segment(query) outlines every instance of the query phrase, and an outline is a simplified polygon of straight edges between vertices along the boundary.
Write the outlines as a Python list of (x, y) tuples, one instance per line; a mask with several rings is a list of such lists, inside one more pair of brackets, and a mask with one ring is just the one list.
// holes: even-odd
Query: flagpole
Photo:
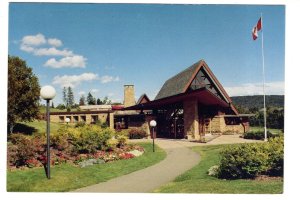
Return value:
[[(263, 70), (262, 68), (263, 80), (263, 95), (264, 111), (264, 141), (267, 141), (267, 135), (266, 118), (266, 105), (265, 88), (265, 74), (264, 57), (264, 44), (263, 39), (264, 41), (263, 36), (263, 28), (262, 29), (261, 45), (262, 51), (262, 66)], [(263, 17), (261, 12), (261, 20), (262, 28), (263, 26)]]

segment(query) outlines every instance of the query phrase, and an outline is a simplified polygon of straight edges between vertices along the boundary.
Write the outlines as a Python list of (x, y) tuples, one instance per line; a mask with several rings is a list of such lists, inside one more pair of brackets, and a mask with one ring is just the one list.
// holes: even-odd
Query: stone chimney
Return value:
[(135, 99), (134, 85), (124, 85), (124, 107), (127, 107), (132, 106), (136, 104)]

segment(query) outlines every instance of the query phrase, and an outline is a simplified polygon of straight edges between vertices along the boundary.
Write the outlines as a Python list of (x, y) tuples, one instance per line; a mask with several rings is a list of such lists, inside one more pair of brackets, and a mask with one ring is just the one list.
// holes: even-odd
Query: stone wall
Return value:
[(213, 117), (210, 123), (211, 128), (211, 132), (214, 133), (221, 134), (225, 132), (240, 133), (238, 134), (244, 133), (244, 126), (242, 124), (232, 125), (226, 125), (225, 121), (224, 116), (220, 115), (218, 116)]
[(197, 100), (188, 100), (190, 101), (186, 101), (183, 103), (184, 111), (184, 132), (187, 136), (187, 139), (191, 140), (196, 139), (196, 140), (200, 139), (199, 130), (199, 125), (198, 108), (198, 104)]

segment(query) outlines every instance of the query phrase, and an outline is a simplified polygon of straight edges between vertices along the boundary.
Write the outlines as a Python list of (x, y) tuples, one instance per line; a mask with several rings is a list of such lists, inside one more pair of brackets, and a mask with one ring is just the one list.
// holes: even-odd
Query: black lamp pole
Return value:
[(154, 138), (155, 137), (154, 134), (154, 127), (152, 127), (152, 131), (153, 145), (153, 152), (155, 152)]
[(49, 108), (49, 104), (50, 100), (49, 99), (45, 100), (47, 101), (47, 178), (50, 179), (50, 119)]

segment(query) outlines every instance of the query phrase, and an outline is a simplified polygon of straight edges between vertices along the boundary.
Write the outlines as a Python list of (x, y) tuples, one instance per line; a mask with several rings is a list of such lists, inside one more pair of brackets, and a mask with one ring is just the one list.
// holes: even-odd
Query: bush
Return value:
[[(265, 138), (264, 133), (264, 131), (251, 131), (244, 133), (244, 138), (247, 139), (263, 140)], [(277, 136), (279, 136), (279, 135), (271, 133), (270, 131), (267, 131), (267, 138), (273, 138)]]
[[(93, 125), (86, 125), (84, 126), (75, 128), (71, 127), (63, 127), (58, 130), (58, 134), (62, 135), (61, 138), (65, 138), (64, 140), (69, 142), (72, 145), (73, 153), (92, 153), (96, 152), (96, 150), (106, 149), (108, 148), (107, 144), (108, 140), (112, 138), (113, 133), (110, 129), (106, 128), (107, 129), (102, 129), (101, 127)], [(62, 145), (60, 142), (57, 144)]]
[(13, 134), (9, 136), (8, 150), (7, 152), (8, 160), (7, 158), (9, 166), (14, 166), (18, 167), (23, 166), (27, 166), (31, 167), (36, 164), (37, 165), (36, 161), (39, 156), (44, 153), (45, 148), (44, 139), (40, 137), (34, 137), (26, 136), (22, 134)]
[(233, 145), (228, 147), (221, 152), (221, 156), (219, 172), (218, 178), (232, 179), (249, 178), (254, 178), (259, 175), (263, 174), (276, 175), (283, 175), (283, 137), (278, 137), (276, 138), (272, 138), (269, 142), (265, 143), (251, 144), (247, 144)]
[(269, 162), (270, 168), (267, 173), (272, 176), (283, 176), (284, 157), (284, 138), (282, 137), (277, 137), (269, 140), (268, 145), (269, 143), (268, 151), (269, 149)]
[(78, 127), (82, 127), (86, 125), (87, 124), (83, 121), (80, 121), (75, 124), (76, 129)]
[(133, 128), (128, 131), (129, 139), (141, 139), (147, 137), (147, 135), (146, 131), (145, 131), (142, 129), (137, 128)]

